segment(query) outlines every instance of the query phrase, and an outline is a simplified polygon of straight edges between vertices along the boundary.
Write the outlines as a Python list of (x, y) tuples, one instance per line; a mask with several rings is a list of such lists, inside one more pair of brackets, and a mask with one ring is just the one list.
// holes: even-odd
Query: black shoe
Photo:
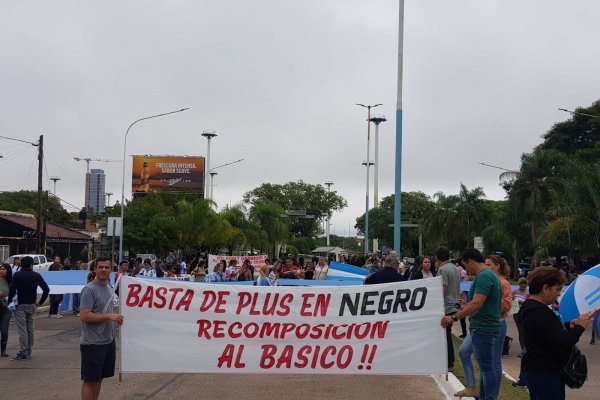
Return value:
[(590, 345), (595, 345), (596, 341), (595, 343), (595, 339), (591, 339), (593, 340), (590, 340)]
[(527, 386), (524, 382), (520, 381), (517, 381), (512, 383), (512, 386), (518, 388), (526, 388)]
[(18, 353), (15, 357), (11, 358), (11, 360), (16, 361), (22, 361), (30, 359), (32, 357), (21, 353)]
[(463, 334), (458, 337), (461, 339), (467, 338), (465, 337), (468, 335), (465, 334)]

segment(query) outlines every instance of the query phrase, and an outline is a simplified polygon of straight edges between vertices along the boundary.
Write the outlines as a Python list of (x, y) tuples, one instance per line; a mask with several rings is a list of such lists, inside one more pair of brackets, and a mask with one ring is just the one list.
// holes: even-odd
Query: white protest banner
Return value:
[(263, 265), (265, 260), (270, 257), (267, 255), (237, 256), (213, 255), (209, 254), (208, 259), (208, 272), (211, 273), (214, 271), (214, 267), (220, 260), (225, 260), (229, 266), (229, 260), (236, 260), (238, 268), (245, 260), (249, 260), (252, 265), (257, 268)]
[(123, 277), (121, 283), (121, 311), (124, 316), (121, 347), (123, 372), (215, 373), (385, 374), (446, 374), (447, 361), (445, 330), (439, 325), (443, 314), (443, 295), (441, 278), (435, 278), (377, 285), (328, 287), (238, 286)]

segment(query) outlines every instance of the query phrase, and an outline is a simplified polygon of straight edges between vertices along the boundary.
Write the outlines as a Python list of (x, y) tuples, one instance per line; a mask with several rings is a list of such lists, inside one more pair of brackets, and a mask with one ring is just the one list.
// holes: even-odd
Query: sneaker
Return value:
[(49, 318), (55, 318), (57, 317), (53, 314), (49, 314)]
[(595, 345), (596, 342), (595, 339), (591, 339), (593, 340), (590, 340), (590, 345)]
[(63, 318), (63, 315), (59, 314), (58, 314), (57, 315), (56, 313), (55, 318), (60, 318), (58, 319)]
[(526, 388), (527, 386), (524, 382), (520, 381), (517, 381), (512, 383), (512, 386), (518, 388)]
[(11, 358), (11, 360), (16, 361), (21, 361), (26, 360), (31, 358), (31, 356), (28, 356), (21, 353), (18, 353), (15, 357)]

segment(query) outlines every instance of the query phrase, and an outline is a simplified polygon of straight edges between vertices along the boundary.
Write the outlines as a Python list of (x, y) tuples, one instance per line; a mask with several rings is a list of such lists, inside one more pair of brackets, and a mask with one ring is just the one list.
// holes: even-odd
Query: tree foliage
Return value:
[(244, 194), (244, 202), (253, 208), (257, 202), (266, 202), (278, 205), (282, 210), (282, 215), (293, 210), (305, 210), (306, 214), (314, 216), (313, 219), (289, 217), (289, 228), (290, 232), (301, 236), (312, 237), (316, 237), (322, 230), (319, 221), (336, 211), (340, 210), (347, 206), (346, 200), (340, 196), (334, 191), (327, 191), (323, 186), (305, 183), (301, 180), (297, 182), (290, 182), (283, 184), (274, 184), (266, 183)]

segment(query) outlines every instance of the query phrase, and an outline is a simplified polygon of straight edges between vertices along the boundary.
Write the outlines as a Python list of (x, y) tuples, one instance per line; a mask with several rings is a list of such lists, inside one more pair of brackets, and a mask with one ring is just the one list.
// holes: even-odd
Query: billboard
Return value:
[(134, 155), (132, 161), (132, 194), (139, 194), (153, 192), (193, 191), (200, 193), (204, 193), (205, 158), (198, 156), (163, 156), (141, 155)]

